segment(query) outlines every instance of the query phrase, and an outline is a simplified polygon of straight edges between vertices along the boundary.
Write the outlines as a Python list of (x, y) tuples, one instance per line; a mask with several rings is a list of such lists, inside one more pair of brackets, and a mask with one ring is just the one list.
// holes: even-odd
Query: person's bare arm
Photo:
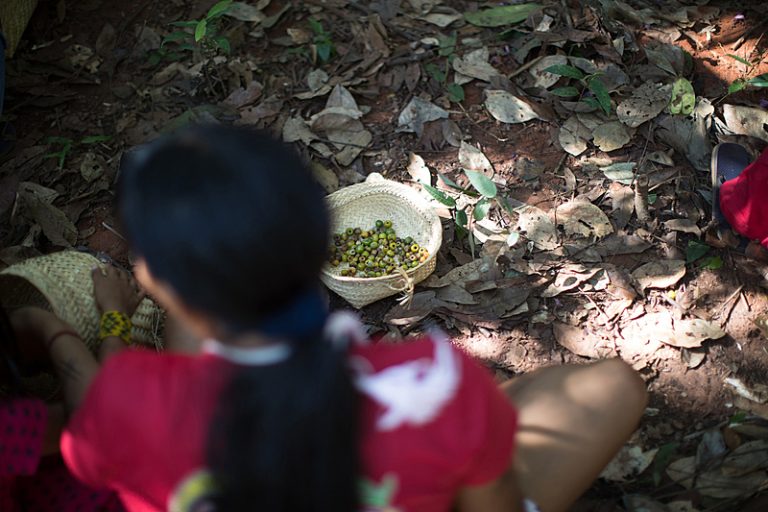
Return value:
[(14, 311), (11, 315), (11, 323), (15, 331), (23, 332), (29, 337), (37, 337), (48, 352), (51, 364), (61, 383), (64, 394), (64, 402), (66, 410), (70, 412), (76, 409), (84, 397), (91, 382), (98, 371), (99, 364), (72, 327), (57, 317), (52, 313), (35, 307), (27, 307)]
[(466, 487), (460, 491), (456, 501), (456, 508), (458, 512), (523, 512), (523, 497), (516, 480), (513, 469), (511, 467), (506, 473), (497, 479), (487, 484), (479, 486)]

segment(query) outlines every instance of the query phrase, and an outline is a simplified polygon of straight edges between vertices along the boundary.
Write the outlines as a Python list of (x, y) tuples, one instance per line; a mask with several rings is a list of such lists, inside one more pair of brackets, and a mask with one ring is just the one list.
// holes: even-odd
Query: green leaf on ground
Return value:
[(455, 103), (459, 103), (464, 100), (465, 96), (464, 90), (462, 86), (456, 83), (452, 83), (447, 85), (446, 89), (448, 96), (451, 101)]
[(672, 98), (669, 107), (671, 114), (679, 114), (687, 116), (693, 113), (695, 105), (696, 97), (694, 89), (691, 83), (685, 78), (680, 78), (675, 81), (672, 90)]
[(222, 16), (230, 7), (232, 3), (232, 0), (222, 0), (211, 7), (206, 16), (206, 19), (211, 19)]
[(462, 209), (463, 210), (457, 210), (456, 213), (456, 224), (461, 227), (466, 229), (468, 223), (468, 219), (466, 211)]
[(737, 80), (735, 81), (729, 85), (728, 90), (728, 94), (732, 94), (738, 92), (742, 90), (746, 87), (747, 83), (745, 81), (741, 80)]
[(457, 36), (456, 32), (454, 32), (449, 36), (438, 35), (438, 39), (439, 47), (438, 52), (439, 56), (447, 57), (454, 53), (456, 48)]
[(566, 77), (575, 79), (580, 80), (584, 78), (584, 73), (579, 69), (569, 65), (559, 64), (551, 66), (544, 69), (544, 71), (553, 74)]
[(454, 181), (445, 175), (441, 173), (437, 173), (439, 179), (448, 186), (455, 189), (459, 191), (465, 190), (461, 187)]
[(723, 259), (719, 256), (713, 256), (706, 258), (703, 262), (702, 268), (710, 270), (716, 270), (720, 269), (723, 265)]
[(163, 39), (161, 44), (161, 48), (168, 43), (176, 42), (187, 39), (190, 35), (189, 33), (182, 31), (174, 31), (169, 34)]
[(744, 58), (734, 54), (725, 54), (729, 57), (747, 66), (751, 67), (753, 64), (749, 61)]
[(439, 83), (443, 84), (446, 80), (446, 75), (444, 71), (434, 63), (429, 63), (425, 66), (425, 70), (429, 76)]
[(703, 243), (695, 240), (688, 241), (688, 244), (686, 250), (686, 259), (687, 263), (692, 263), (698, 260), (707, 254), (711, 247)]
[(574, 97), (580, 95), (580, 91), (576, 87), (569, 86), (565, 87), (560, 87), (552, 89), (550, 92), (555, 95), (561, 97)]
[(752, 78), (748, 81), (749, 85), (756, 87), (765, 88), (763, 87), (768, 87), (768, 74), (763, 74)]
[(657, 488), (661, 483), (663, 478), (664, 472), (671, 461), (672, 457), (676, 454), (679, 444), (674, 442), (672, 443), (668, 443), (661, 446), (655, 456), (653, 464), (652, 473), (654, 484)]
[(454, 199), (438, 189), (430, 185), (426, 184), (422, 184), (425, 190), (435, 199), (442, 204), (450, 208), (454, 208), (456, 206), (456, 202)]
[(178, 21), (174, 22), (171, 22), (170, 25), (173, 26), (181, 27), (186, 28), (193, 28), (197, 27), (198, 23), (197, 21)]
[(203, 19), (196, 24), (194, 36), (195, 42), (199, 42), (200, 40), (204, 38), (207, 32), (207, 20)]
[(224, 53), (229, 54), (231, 53), (231, 48), (229, 40), (223, 36), (218, 36), (213, 39), (214, 42)]
[(485, 27), (497, 27), (519, 23), (527, 19), (530, 14), (542, 8), (541, 4), (531, 3), (515, 5), (500, 6), (473, 12), (468, 12), (463, 15), (467, 22), (476, 26)]
[(476, 204), (473, 211), (473, 216), (476, 221), (480, 221), (486, 218), (492, 206), (491, 200), (487, 198), (484, 198), (479, 201)]
[(81, 144), (93, 144), (97, 143), (106, 142), (112, 139), (112, 137), (107, 135), (93, 135), (91, 136), (87, 136), (81, 139)]
[(610, 93), (601, 79), (597, 77), (593, 77), (588, 82), (589, 89), (595, 94), (595, 97), (599, 105), (606, 114), (610, 114), (611, 110), (611, 102)]
[(497, 194), (497, 188), (494, 182), (484, 174), (480, 172), (467, 170), (465, 168), (465, 172), (471, 183), (480, 194), (487, 198), (494, 198)]

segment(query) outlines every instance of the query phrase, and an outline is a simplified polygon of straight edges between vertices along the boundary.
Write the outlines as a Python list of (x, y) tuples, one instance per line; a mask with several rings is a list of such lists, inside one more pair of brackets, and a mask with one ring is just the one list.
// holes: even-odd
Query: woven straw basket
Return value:
[(6, 52), (9, 57), (12, 57), (24, 31), (37, 5), (38, 0), (0, 0), (0, 27), (1, 28), (7, 43), (7, 48)]
[[(64, 251), (36, 258), (32, 258), (11, 266), (0, 272), (0, 302), (6, 310), (24, 306), (37, 306), (51, 311), (76, 329), (88, 346), (93, 349), (97, 347), (100, 315), (94, 299), (91, 269), (95, 266), (104, 266), (97, 258), (86, 253), (71, 251)], [(158, 345), (159, 340), (157, 335), (163, 316), (162, 312), (152, 300), (143, 299), (132, 318), (134, 342)]]
[(442, 227), (439, 218), (430, 205), (416, 191), (405, 185), (385, 179), (377, 173), (372, 173), (365, 182), (341, 189), (327, 197), (332, 219), (332, 228), (334, 233), (350, 227), (368, 229), (378, 220), (390, 219), (399, 237), (411, 237), (429, 252), (429, 257), (425, 262), (407, 272), (408, 279), (401, 275), (391, 275), (374, 278), (364, 278), (340, 276), (341, 267), (325, 266), (320, 277), (325, 285), (358, 309), (383, 298), (402, 292), (412, 291), (414, 285), (424, 280), (435, 270), (436, 256), (442, 241)]

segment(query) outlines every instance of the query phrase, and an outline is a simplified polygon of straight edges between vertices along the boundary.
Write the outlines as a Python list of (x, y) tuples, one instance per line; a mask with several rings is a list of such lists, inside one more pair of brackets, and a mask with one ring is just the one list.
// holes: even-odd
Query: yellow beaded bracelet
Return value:
[(131, 345), (132, 341), (131, 337), (132, 325), (130, 318), (126, 315), (118, 311), (105, 311), (101, 317), (99, 333), (99, 338), (102, 342), (105, 338), (114, 336), (123, 340), (127, 345)]

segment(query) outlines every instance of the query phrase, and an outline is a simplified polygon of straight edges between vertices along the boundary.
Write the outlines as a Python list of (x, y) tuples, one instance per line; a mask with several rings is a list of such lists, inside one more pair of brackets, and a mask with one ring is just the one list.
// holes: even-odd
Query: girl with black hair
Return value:
[(128, 510), (312, 512), (377, 511), (536, 511), (535, 501), (544, 512), (565, 510), (591, 482), (631, 433), (645, 405), (645, 386), (629, 367), (616, 360), (586, 366), (543, 369), (500, 390), (485, 370), (437, 334), (417, 341), (393, 345), (370, 343), (349, 313), (328, 317), (318, 280), (328, 244), (329, 218), (321, 191), (296, 153), (261, 132), (217, 126), (196, 128), (151, 144), (124, 157), (118, 191), (121, 220), (136, 257), (135, 274), (143, 288), (203, 341), (197, 353), (187, 354), (126, 350), (111, 357), (94, 379), (63, 435), (62, 452), (71, 470), (88, 484), (116, 489)]

